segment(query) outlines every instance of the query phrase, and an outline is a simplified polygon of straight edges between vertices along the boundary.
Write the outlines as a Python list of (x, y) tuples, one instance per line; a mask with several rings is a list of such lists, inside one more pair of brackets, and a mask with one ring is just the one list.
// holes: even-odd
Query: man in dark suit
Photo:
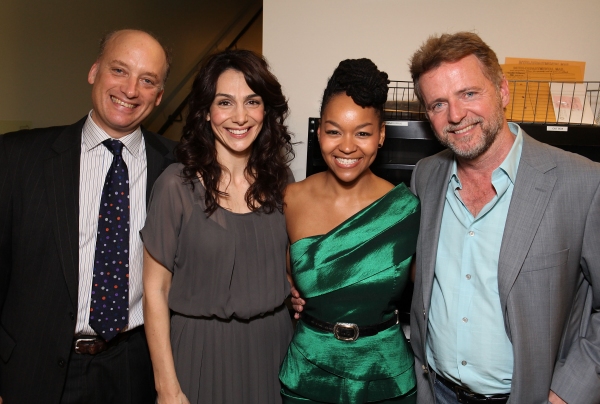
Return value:
[(494, 52), (475, 34), (462, 32), (429, 38), (411, 59), (411, 71), (416, 91), (437, 138), (449, 149), (420, 161), (413, 172), (412, 189), (421, 201), (421, 221), (416, 256), (416, 272), (411, 314), (411, 343), (414, 349), (419, 403), (511, 403), (515, 404), (552, 403), (587, 404), (600, 402), (600, 165), (582, 157), (541, 143), (528, 136), (517, 124), (507, 122), (502, 109), (509, 103), (509, 89)]
[[(74, 125), (17, 132), (0, 136), (0, 399), (4, 404), (53, 403), (154, 403), (154, 380), (144, 333), (141, 302), (142, 290), (142, 246), (139, 233), (145, 218), (146, 205), (153, 183), (165, 167), (172, 162), (173, 142), (140, 128), (141, 121), (160, 103), (169, 69), (169, 54), (154, 37), (144, 31), (122, 30), (107, 35), (101, 45), (101, 53), (87, 76), (92, 88), (93, 111)], [(104, 214), (100, 205), (109, 181), (109, 169), (115, 164), (126, 165), (128, 199), (121, 209), (127, 209), (128, 224), (122, 223), (127, 233), (124, 263), (120, 262), (127, 271), (123, 303), (118, 308), (123, 311), (124, 323), (108, 336), (93, 324), (95, 288), (99, 282), (95, 268), (99, 261), (97, 235), (106, 225), (99, 226), (99, 217)]]

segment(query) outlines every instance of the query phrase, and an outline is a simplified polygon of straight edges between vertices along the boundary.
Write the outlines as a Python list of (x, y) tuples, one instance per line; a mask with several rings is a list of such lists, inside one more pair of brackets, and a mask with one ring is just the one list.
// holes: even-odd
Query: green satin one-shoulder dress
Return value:
[[(392, 317), (409, 276), (411, 256), (415, 253), (420, 211), (419, 201), (402, 183), (373, 203), (348, 219), (326, 234), (300, 239), (290, 246), (292, 272), (296, 286), (306, 301), (305, 312), (317, 319), (331, 323), (342, 322), (366, 326), (384, 322)], [(412, 403), (416, 400), (412, 352), (398, 323), (374, 336), (359, 337), (356, 341), (337, 340), (332, 333), (315, 328), (300, 320), (280, 371), (283, 398), (286, 403), (320, 402), (325, 403), (364, 403), (369, 402)]]

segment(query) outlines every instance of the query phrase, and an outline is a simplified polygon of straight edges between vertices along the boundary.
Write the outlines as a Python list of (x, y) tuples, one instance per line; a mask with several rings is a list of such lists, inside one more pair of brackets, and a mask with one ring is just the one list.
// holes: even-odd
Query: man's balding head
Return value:
[(169, 68), (168, 52), (154, 37), (146, 32), (137, 30), (120, 30), (108, 34), (102, 42), (100, 55), (88, 73), (88, 81), (92, 86), (92, 95), (93, 107), (92, 120), (113, 138), (119, 138), (132, 132), (138, 128), (143, 120), (150, 114), (154, 107), (160, 104), (164, 90), (164, 84)]

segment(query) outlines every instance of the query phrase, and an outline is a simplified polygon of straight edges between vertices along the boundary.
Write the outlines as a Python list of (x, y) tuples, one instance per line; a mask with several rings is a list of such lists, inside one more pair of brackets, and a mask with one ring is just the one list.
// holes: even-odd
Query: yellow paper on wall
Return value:
[(568, 82), (581, 81), (581, 66), (544, 65), (522, 64), (506, 64), (501, 65), (503, 72), (508, 80), (550, 81), (559, 82)]
[[(541, 83), (530, 78), (532, 71), (525, 66), (501, 64), (503, 72), (509, 83), (510, 101), (505, 110), (505, 116), (509, 121), (526, 122), (542, 122), (555, 119), (554, 114), (549, 97), (549, 85), (546, 83)], [(533, 74), (536, 80), (541, 80), (537, 74)]]
[(553, 105), (549, 82), (572, 82), (583, 81), (585, 69), (585, 62), (541, 59), (519, 58), (507, 57), (502, 68), (504, 74), (509, 82), (511, 95), (511, 100), (506, 109), (506, 116), (508, 120), (528, 122), (557, 122)]
[(563, 66), (574, 67), (574, 66), (579, 68), (579, 70), (574, 78), (574, 81), (584, 81), (585, 69), (586, 63), (581, 61), (554, 60), (542, 59), (521, 58), (509, 57), (505, 57), (505, 64), (517, 65), (526, 66), (545, 66), (543, 67), (556, 66), (558, 67)]

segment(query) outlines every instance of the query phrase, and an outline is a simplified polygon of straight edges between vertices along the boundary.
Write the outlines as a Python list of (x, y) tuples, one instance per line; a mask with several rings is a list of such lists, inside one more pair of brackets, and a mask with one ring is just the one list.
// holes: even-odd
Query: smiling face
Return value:
[(107, 43), (103, 53), (91, 69), (88, 75), (88, 82), (92, 84), (93, 120), (98, 125), (113, 138), (120, 138), (134, 131), (150, 113), (154, 107), (159, 105), (163, 94), (163, 85), (166, 73), (167, 63), (163, 48), (155, 39), (143, 32), (126, 30), (117, 32)]
[(438, 67), (422, 75), (419, 82), (427, 114), (433, 129), (437, 137), (443, 145), (451, 149), (457, 156), (469, 160), (473, 160), (483, 155), (493, 145), (500, 134), (509, 131), (504, 115), (503, 108), (509, 103), (509, 94), (507, 81), (503, 79), (499, 88), (484, 75), (480, 62), (475, 56), (471, 55), (452, 63), (443, 63)]
[(210, 122), (216, 140), (215, 145), (218, 155), (223, 156), (224, 152), (231, 155), (248, 157), (252, 149), (252, 145), (258, 136), (262, 128), (265, 112), (263, 101), (259, 95), (254, 93), (247, 84), (244, 75), (236, 70), (229, 69), (223, 72), (217, 80), (215, 97), (210, 107), (210, 111), (206, 118)]
[(363, 108), (355, 103), (352, 98), (344, 93), (333, 96), (327, 104), (323, 112), (318, 130), (319, 143), (323, 157), (330, 171), (341, 181), (347, 183), (354, 182), (370, 171), (370, 167), (376, 156), (379, 145), (383, 143), (385, 135), (385, 124), (381, 122), (374, 108), (370, 107)]

